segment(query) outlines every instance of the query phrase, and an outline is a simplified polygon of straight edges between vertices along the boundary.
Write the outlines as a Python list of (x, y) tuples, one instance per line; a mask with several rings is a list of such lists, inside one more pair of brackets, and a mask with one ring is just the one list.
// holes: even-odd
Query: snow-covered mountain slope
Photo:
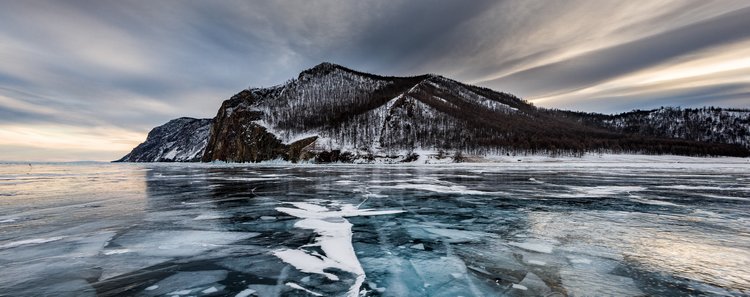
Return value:
[(710, 108), (687, 109), (664, 107), (659, 109), (647, 111), (637, 111), (615, 115), (611, 119), (607, 119), (602, 122), (603, 126), (622, 132), (653, 136), (686, 139), (704, 142), (735, 144), (750, 148), (750, 110)]
[[(297, 78), (282, 85), (269, 88), (244, 90), (224, 103), (218, 112), (204, 160), (251, 161), (272, 157), (297, 159), (305, 156), (292, 156), (285, 153), (296, 141), (314, 139), (305, 152), (344, 151), (356, 155), (369, 154), (392, 154), (398, 151), (428, 148), (453, 149), (482, 149), (470, 141), (472, 135), (465, 133), (478, 125), (461, 117), (470, 114), (485, 121), (532, 109), (529, 105), (514, 96), (470, 86), (437, 75), (426, 75), (411, 77), (387, 77), (358, 72), (338, 65), (324, 63), (301, 73)], [(246, 155), (249, 151), (256, 152), (254, 156)], [(258, 142), (265, 144), (262, 148), (257, 147)], [(257, 134), (261, 131), (273, 136)], [(259, 142), (259, 137), (267, 139)]]
[(563, 111), (554, 111), (557, 116), (569, 118), (589, 126), (602, 128), (628, 135), (637, 135), (647, 137), (681, 139), (706, 143), (717, 143), (738, 145), (750, 149), (750, 109), (726, 109), (714, 107), (694, 108), (662, 107), (654, 110), (638, 110), (612, 115)]
[(172, 120), (165, 124), (152, 129), (149, 133), (146, 140), (117, 162), (190, 162), (199, 161), (203, 154), (207, 144), (212, 121), (212, 119), (198, 119), (184, 117)]
[[(662, 129), (660, 123), (674, 120), (674, 115), (660, 118), (658, 112), (645, 118), (616, 115), (590, 114), (538, 108), (512, 95), (462, 83), (437, 75), (424, 75), (409, 77), (389, 77), (360, 72), (330, 63), (323, 63), (300, 73), (298, 77), (278, 86), (243, 90), (222, 104), (212, 124), (204, 126), (209, 133), (189, 133), (197, 129), (172, 127), (161, 136), (152, 136), (136, 150), (150, 152), (126, 156), (123, 160), (146, 161), (211, 161), (254, 162), (274, 159), (355, 162), (379, 157), (397, 160), (414, 159), (413, 152), (441, 152), (449, 154), (521, 154), (580, 155), (586, 152), (749, 156), (747, 145), (747, 118), (731, 121), (722, 113), (708, 117), (723, 124), (698, 126), (694, 121), (710, 121), (703, 117), (685, 117), (684, 127), (696, 127), (703, 137), (695, 137), (696, 133), (673, 133), (684, 128)], [(205, 143), (205, 152), (178, 158), (172, 151), (195, 152), (198, 143)]]

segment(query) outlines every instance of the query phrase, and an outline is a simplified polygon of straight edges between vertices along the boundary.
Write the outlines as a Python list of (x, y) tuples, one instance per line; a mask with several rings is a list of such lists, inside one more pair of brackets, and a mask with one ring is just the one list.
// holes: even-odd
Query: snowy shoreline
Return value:
[(488, 156), (466, 156), (463, 162), (454, 162), (449, 158), (438, 160), (429, 155), (423, 154), (414, 162), (387, 162), (377, 159), (373, 162), (351, 163), (339, 162), (325, 163), (303, 162), (295, 163), (279, 159), (254, 163), (227, 162), (217, 161), (206, 163), (180, 163), (187, 164), (241, 166), (253, 165), (274, 166), (272, 165), (315, 166), (372, 166), (376, 165), (391, 166), (481, 166), (509, 165), (518, 164), (522, 165), (537, 164), (600, 164), (619, 163), (642, 164), (676, 164), (680, 163), (691, 164), (750, 164), (750, 158), (716, 156), (718, 157), (699, 157), (668, 155), (608, 154), (588, 154), (581, 157), (565, 156), (553, 157), (546, 155), (502, 156), (498, 155)]
[(490, 155), (486, 156), (466, 155), (464, 162), (455, 162), (450, 158), (445, 158), (441, 160), (436, 159), (432, 156), (419, 151), (420, 158), (412, 162), (401, 162), (395, 161), (387, 162), (377, 159), (373, 162), (349, 163), (339, 162), (325, 163), (303, 162), (294, 163), (280, 159), (275, 160), (263, 161), (257, 163), (247, 162), (226, 162), (222, 161), (204, 162), (124, 162), (90, 161), (54, 162), (34, 161), (0, 161), (0, 165), (57, 164), (82, 165), (101, 164), (117, 164), (136, 165), (149, 164), (203, 166), (272, 166), (277, 165), (290, 166), (345, 166), (360, 165), (413, 166), (448, 166), (452, 165), (475, 166), (485, 166), (519, 164), (597, 164), (620, 163), (643, 164), (670, 164), (674, 163), (697, 164), (750, 164), (750, 158), (717, 156), (703, 157), (671, 155), (612, 154), (587, 154), (581, 157), (567, 156), (531, 155), (510, 156), (502, 155)]

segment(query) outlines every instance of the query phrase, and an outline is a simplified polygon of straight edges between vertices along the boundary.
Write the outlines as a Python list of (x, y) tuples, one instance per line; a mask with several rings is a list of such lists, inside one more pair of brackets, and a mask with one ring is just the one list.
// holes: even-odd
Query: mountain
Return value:
[(150, 131), (145, 142), (140, 144), (128, 154), (116, 162), (192, 162), (199, 161), (203, 155), (207, 144), (212, 121), (212, 119), (198, 119), (183, 117), (171, 121)]
[(750, 148), (750, 110), (740, 109), (723, 109), (714, 107), (694, 108), (686, 108), (662, 107), (658, 109), (644, 111), (639, 110), (613, 115), (606, 115), (591, 113), (578, 113), (561, 110), (562, 116), (572, 117), (581, 123), (591, 126), (600, 127), (621, 133), (642, 135), (652, 137), (673, 138), (712, 143), (734, 144)]
[[(324, 63), (300, 73), (298, 77), (278, 86), (243, 90), (222, 103), (214, 120), (177, 120), (156, 128), (149, 135), (147, 140), (121, 161), (212, 161), (249, 162), (278, 159), (293, 161), (306, 160), (320, 162), (370, 162), (375, 160), (408, 161), (417, 159), (419, 153), (430, 152), (436, 159), (452, 154), (455, 159), (464, 154), (522, 154), (581, 155), (588, 152), (700, 155), (748, 156), (748, 111), (709, 109), (697, 117), (692, 110), (669, 109), (646, 112), (638, 111), (617, 115), (585, 113), (538, 108), (513, 95), (462, 83), (437, 75), (424, 75), (409, 77), (382, 76), (356, 71), (336, 64)], [(211, 132), (192, 133), (197, 127)]]

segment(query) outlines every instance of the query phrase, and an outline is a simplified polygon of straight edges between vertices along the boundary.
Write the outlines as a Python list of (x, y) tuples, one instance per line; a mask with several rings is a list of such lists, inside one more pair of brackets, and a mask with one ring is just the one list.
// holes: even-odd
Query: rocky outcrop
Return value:
[(148, 135), (146, 141), (137, 146), (128, 154), (115, 162), (193, 162), (200, 161), (208, 142), (208, 138), (212, 123), (212, 119), (199, 119), (183, 117), (168, 122), (151, 130)]

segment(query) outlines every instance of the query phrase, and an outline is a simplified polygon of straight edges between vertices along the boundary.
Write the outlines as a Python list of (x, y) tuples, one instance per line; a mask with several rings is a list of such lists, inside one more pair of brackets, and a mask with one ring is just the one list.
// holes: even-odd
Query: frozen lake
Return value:
[(678, 296), (693, 295), (744, 296), (750, 293), (750, 163), (744, 160), (689, 163), (657, 158), (643, 163), (619, 162), (556, 162), (414, 166), (381, 165), (327, 166), (172, 164), (0, 164), (0, 296), (647, 296)]

